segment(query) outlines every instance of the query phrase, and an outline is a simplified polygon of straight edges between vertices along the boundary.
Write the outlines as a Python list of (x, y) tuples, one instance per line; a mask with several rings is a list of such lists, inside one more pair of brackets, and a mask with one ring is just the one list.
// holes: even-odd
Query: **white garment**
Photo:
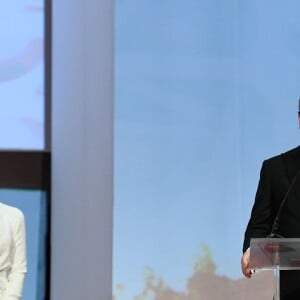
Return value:
[(22, 212), (16, 208), (0, 203), (0, 300), (19, 300), (21, 299), (24, 280), (27, 270), (26, 255), (26, 248), (25, 225), (24, 216)]

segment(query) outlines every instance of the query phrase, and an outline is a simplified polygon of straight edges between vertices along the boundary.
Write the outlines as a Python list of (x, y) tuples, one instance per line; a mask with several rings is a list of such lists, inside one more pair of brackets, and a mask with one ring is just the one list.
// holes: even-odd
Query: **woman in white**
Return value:
[(26, 255), (26, 248), (25, 225), (24, 216), (22, 212), (16, 208), (0, 203), (0, 300), (20, 300), (22, 296), (22, 292), (25, 275), (27, 270)]

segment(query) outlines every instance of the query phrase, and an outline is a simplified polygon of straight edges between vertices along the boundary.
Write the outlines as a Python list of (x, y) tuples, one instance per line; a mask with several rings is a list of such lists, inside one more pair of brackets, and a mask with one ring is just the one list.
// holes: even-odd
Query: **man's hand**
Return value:
[(250, 248), (248, 248), (243, 255), (241, 259), (241, 265), (242, 271), (245, 277), (249, 278), (251, 277), (250, 260)]

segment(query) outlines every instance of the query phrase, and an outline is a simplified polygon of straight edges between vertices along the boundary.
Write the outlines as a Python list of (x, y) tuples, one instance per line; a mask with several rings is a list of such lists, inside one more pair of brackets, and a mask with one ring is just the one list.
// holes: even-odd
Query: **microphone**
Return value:
[(281, 203), (276, 216), (273, 223), (271, 233), (266, 237), (269, 238), (282, 238), (284, 237), (276, 233), (279, 227), (279, 224), (282, 210), (292, 189), (293, 188), (300, 173), (300, 170), (298, 170), (298, 171), (294, 177)]

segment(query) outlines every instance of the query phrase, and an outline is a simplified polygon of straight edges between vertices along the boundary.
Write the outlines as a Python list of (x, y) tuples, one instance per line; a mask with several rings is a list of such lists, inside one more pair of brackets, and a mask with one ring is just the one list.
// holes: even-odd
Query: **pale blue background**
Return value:
[[(115, 141), (114, 288), (118, 300), (129, 300), (142, 291), (145, 267), (149, 266), (171, 287), (178, 291), (184, 291), (187, 278), (191, 275), (196, 257), (201, 256), (199, 245), (207, 245), (217, 266), (217, 274), (236, 279), (241, 277), (240, 262), (243, 235), (255, 194), (261, 164), (264, 159), (298, 145), (300, 139), (297, 125), (297, 107), (300, 94), (300, 34), (299, 1), (264, 1), (168, 0), (164, 1), (116, 0), (116, 49), (115, 79), (116, 86)], [(116, 289), (117, 284), (125, 285), (125, 291), (119, 295)]]

